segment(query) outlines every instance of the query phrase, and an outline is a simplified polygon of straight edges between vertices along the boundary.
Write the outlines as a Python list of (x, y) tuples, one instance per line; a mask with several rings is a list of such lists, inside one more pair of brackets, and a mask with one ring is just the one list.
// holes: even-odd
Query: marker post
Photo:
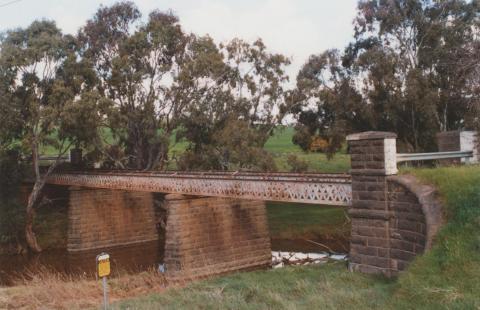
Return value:
[(97, 255), (96, 260), (98, 277), (102, 277), (104, 296), (104, 309), (107, 310), (108, 306), (108, 293), (107, 280), (107, 276), (110, 275), (110, 258), (109, 254), (105, 253), (100, 253), (102, 254)]

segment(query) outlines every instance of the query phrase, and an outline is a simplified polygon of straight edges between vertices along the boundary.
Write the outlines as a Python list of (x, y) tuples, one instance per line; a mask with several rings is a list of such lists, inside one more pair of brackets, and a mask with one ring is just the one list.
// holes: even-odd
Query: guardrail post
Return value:
[(478, 132), (472, 131), (463, 131), (461, 132), (460, 133), (460, 150), (463, 151), (473, 151), (473, 157), (469, 158), (463, 158), (462, 161), (463, 162), (470, 164), (474, 164), (479, 163), (480, 141), (480, 137)]
[(389, 225), (390, 215), (388, 201), (388, 190), (387, 177), (397, 174), (396, 151), (396, 134), (388, 132), (364, 132), (350, 135), (347, 138), (351, 156), (352, 194), (352, 206), (349, 211), (352, 222), (352, 230), (350, 248), (350, 270), (371, 273), (382, 273), (388, 276), (392, 275), (390, 255), (390, 242)]

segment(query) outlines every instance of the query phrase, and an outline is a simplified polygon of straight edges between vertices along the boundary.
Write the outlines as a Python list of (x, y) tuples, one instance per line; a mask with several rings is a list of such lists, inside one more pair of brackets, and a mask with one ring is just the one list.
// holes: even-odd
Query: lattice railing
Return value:
[(294, 202), (316, 204), (339, 205), (347, 206), (351, 205), (352, 195), (350, 175), (341, 174), (303, 174), (281, 173), (266, 174), (260, 173), (243, 173), (201, 172), (197, 173), (187, 172), (166, 172), (162, 173), (122, 172), (92, 172), (70, 173), (57, 173), (49, 177), (47, 183), (61, 185), (124, 190), (172, 193), (191, 195), (210, 196), (273, 201)]

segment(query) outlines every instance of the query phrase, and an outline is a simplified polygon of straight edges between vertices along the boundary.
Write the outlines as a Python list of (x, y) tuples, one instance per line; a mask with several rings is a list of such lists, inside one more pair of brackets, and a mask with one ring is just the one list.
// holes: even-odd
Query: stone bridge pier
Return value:
[[(271, 249), (265, 201), (213, 197), (187, 196), (176, 194), (167, 194), (164, 201), (167, 212), (167, 219), (164, 254), (164, 262), (168, 281), (181, 282), (241, 270), (249, 270), (269, 266), (271, 262)], [(156, 226), (153, 193), (145, 192), (79, 187), (70, 187), (70, 193), (68, 217), (68, 252), (75, 253), (97, 249), (100, 251), (107, 248), (133, 245), (158, 240), (159, 236)]]
[(397, 176), (396, 147), (396, 135), (388, 132), (365, 132), (348, 136), (347, 140), (350, 148), (351, 159), (352, 189), (352, 205), (349, 210), (352, 228), (351, 233), (350, 261), (349, 268), (354, 271), (369, 273), (381, 273), (387, 276), (392, 276), (405, 269), (415, 256), (422, 253), (431, 247), (434, 238), (442, 223), (442, 213), (440, 204), (436, 198), (435, 189), (430, 186), (422, 185), (413, 176)]
[(105, 189), (99, 189), (80, 187), (70, 187), (68, 218), (68, 237), (67, 248), (69, 252), (74, 252), (130, 245), (158, 240), (159, 236), (156, 226), (156, 221), (153, 202), (153, 193)]
[(211, 197), (190, 197), (174, 194), (166, 195), (166, 201), (168, 208), (164, 264), (166, 268), (166, 274), (169, 281), (179, 282), (202, 278), (234, 271), (253, 269), (270, 266), (271, 262), (271, 249), (265, 202), (261, 201)]

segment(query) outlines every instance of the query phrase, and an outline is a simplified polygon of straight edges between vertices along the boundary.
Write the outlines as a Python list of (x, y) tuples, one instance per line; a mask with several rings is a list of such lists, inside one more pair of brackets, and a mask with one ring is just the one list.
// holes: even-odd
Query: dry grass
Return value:
[[(72, 277), (45, 270), (34, 275), (29, 275), (28, 280), (25, 278), (17, 280), (18, 285), (6, 288), (0, 288), (0, 309), (76, 309), (97, 308), (101, 305), (103, 298), (102, 282), (76, 276)], [(165, 277), (154, 270), (135, 274), (124, 274), (118, 277), (109, 280), (109, 299), (110, 303), (126, 298), (138, 297), (153, 293), (157, 293), (165, 289)]]

